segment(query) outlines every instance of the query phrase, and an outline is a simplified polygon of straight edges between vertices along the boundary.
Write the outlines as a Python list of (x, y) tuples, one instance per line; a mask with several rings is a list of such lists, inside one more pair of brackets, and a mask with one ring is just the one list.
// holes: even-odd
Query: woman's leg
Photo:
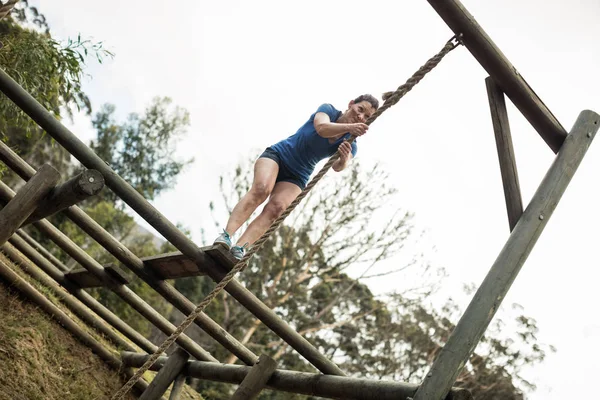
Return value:
[(268, 198), (275, 185), (276, 179), (278, 174), (279, 168), (278, 164), (274, 160), (266, 158), (259, 158), (256, 162), (254, 168), (254, 178), (252, 186), (250, 190), (238, 203), (233, 209), (225, 229), (228, 234), (232, 235), (247, 221), (250, 216), (256, 209), (261, 204)]
[(259, 216), (249, 225), (247, 230), (243, 234), (238, 241), (238, 245), (243, 245), (247, 243), (252, 244), (256, 241), (285, 210), (302, 191), (300, 187), (295, 184), (288, 182), (277, 182), (272, 191), (270, 199)]

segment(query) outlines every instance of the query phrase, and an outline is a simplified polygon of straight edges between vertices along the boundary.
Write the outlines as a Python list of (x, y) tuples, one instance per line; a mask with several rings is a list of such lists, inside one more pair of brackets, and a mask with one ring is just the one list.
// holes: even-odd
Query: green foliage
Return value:
[(182, 161), (176, 160), (175, 155), (176, 144), (184, 133), (189, 124), (189, 112), (179, 107), (170, 108), (172, 101), (167, 97), (153, 99), (142, 116), (133, 112), (125, 122), (119, 123), (114, 119), (115, 106), (107, 104), (103, 106), (93, 120), (93, 125), (97, 132), (97, 139), (91, 143), (91, 148), (121, 176), (148, 199), (152, 200), (161, 192), (173, 187), (177, 176), (193, 159)]
[[(0, 21), (0, 67), (11, 76), (45, 107), (58, 118), (64, 113), (70, 116), (76, 110), (91, 112), (90, 101), (83, 91), (82, 82), (86, 59), (93, 54), (99, 62), (112, 54), (103, 48), (101, 43), (93, 43), (78, 36), (77, 39), (68, 39), (66, 43), (60, 42), (50, 36), (44, 16), (25, 2), (13, 9), (12, 18), (6, 18)], [(68, 172), (69, 162), (69, 155), (52, 141), (32, 120), (5, 96), (0, 96), (0, 113), (3, 117), (0, 121), (0, 138), (19, 153), (24, 158), (35, 166), (48, 162), (62, 171)]]

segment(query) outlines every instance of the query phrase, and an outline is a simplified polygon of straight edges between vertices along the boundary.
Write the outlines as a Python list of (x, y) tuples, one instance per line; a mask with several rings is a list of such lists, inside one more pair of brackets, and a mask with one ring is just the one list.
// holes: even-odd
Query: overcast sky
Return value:
[[(88, 72), (94, 77), (84, 85), (96, 108), (107, 101), (116, 104), (120, 115), (142, 111), (154, 95), (166, 95), (191, 112), (191, 128), (178, 153), (182, 158), (194, 156), (197, 162), (182, 175), (176, 188), (154, 203), (170, 220), (186, 224), (200, 245), (200, 228), (204, 226), (211, 240), (217, 232), (208, 214), (208, 202), (217, 197), (219, 175), (226, 173), (249, 154), (292, 134), (321, 103), (329, 102), (342, 109), (358, 94), (369, 92), (377, 96), (400, 85), (453, 35), (426, 1), (313, 1), (159, 1), (95, 2), (68, 0), (30, 1), (41, 8), (57, 38), (81, 36), (102, 42), (117, 55), (101, 66), (90, 62)], [(391, 175), (391, 181), (400, 191), (401, 206), (416, 213), (416, 224), (433, 250), (426, 257), (449, 271), (450, 277), (444, 284), (445, 295), (458, 293), (463, 283), (480, 283), (508, 238), (508, 224), (484, 81), (487, 74), (465, 48), (458, 48), (396, 106), (385, 113), (359, 142), (359, 156), (366, 166), (378, 161)], [(539, 322), (539, 341), (555, 345), (559, 351), (527, 375), (539, 388), (530, 399), (590, 398), (598, 372), (600, 325), (598, 318), (600, 263), (597, 232), (600, 225), (600, 145), (594, 143), (503, 304), (519, 303)], [(568, 131), (583, 108), (600, 112), (600, 23), (600, 3), (596, 0), (467, 0), (463, 3)], [(524, 203), (528, 202), (553, 159), (552, 151), (510, 103), (509, 113)], [(88, 118), (78, 117), (71, 128), (87, 142), (93, 135)], [(381, 292), (394, 288), (394, 279), (373, 282), (373, 290)]]

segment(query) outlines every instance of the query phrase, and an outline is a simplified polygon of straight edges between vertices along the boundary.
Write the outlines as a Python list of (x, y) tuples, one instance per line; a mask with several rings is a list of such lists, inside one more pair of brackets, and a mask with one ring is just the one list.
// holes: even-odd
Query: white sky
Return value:
[[(58, 38), (81, 36), (103, 41), (117, 56), (100, 67), (92, 63), (88, 71), (94, 78), (85, 84), (95, 108), (107, 101), (116, 104), (119, 113), (140, 112), (153, 96), (166, 95), (191, 112), (192, 124), (189, 135), (180, 146), (181, 157), (196, 156), (196, 163), (180, 178), (177, 187), (154, 203), (165, 215), (190, 227), (197, 241), (203, 225), (211, 238), (216, 232), (208, 215), (208, 201), (217, 197), (219, 175), (231, 170), (250, 150), (261, 149), (293, 133), (320, 103), (329, 102), (342, 109), (355, 95), (370, 92), (377, 96), (400, 85), (453, 35), (426, 1), (267, 1), (161, 1), (93, 2), (69, 0), (30, 1), (41, 8)], [(394, 185), (401, 190), (402, 205), (416, 213), (418, 227), (427, 231), (427, 241), (437, 248), (428, 257), (449, 270), (445, 293), (458, 293), (461, 283), (480, 283), (508, 237), (508, 225), (484, 81), (487, 74), (465, 48), (459, 48), (397, 105), (382, 116), (359, 142), (359, 156), (365, 163), (380, 162), (392, 173)], [(503, 304), (520, 303), (540, 324), (540, 341), (558, 346), (558, 351), (528, 375), (539, 387), (530, 399), (590, 398), (598, 372), (600, 323), (596, 317), (600, 296), (597, 286), (600, 264), (597, 229), (600, 224), (600, 185), (596, 176), (600, 168), (600, 146), (594, 143)], [(600, 4), (595, 0), (463, 0), (465, 5), (568, 131), (583, 108), (600, 112), (598, 71), (600, 66)], [(523, 200), (527, 203), (553, 159), (553, 153), (510, 103), (509, 111)], [(93, 134), (88, 119), (77, 118), (73, 130), (87, 142)], [(393, 280), (373, 282), (375, 291), (390, 290)]]

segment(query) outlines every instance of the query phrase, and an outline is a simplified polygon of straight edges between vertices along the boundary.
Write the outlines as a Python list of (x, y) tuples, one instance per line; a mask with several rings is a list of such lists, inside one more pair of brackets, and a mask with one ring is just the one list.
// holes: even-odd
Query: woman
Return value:
[[(246, 246), (255, 242), (284, 211), (305, 187), (318, 162), (329, 157), (339, 150), (340, 158), (333, 164), (332, 169), (337, 172), (344, 170), (356, 154), (357, 150), (356, 140), (351, 144), (346, 141), (352, 135), (358, 137), (367, 133), (368, 127), (365, 123), (379, 107), (379, 101), (368, 93), (349, 102), (348, 109), (342, 113), (329, 104), (322, 104), (302, 127), (293, 135), (266, 149), (257, 160), (254, 167), (254, 180), (251, 188), (234, 208), (224, 231), (213, 243), (223, 243), (238, 260), (244, 257)], [(233, 247), (231, 237), (251, 215), (268, 197), (269, 200), (261, 213), (248, 227)]]

